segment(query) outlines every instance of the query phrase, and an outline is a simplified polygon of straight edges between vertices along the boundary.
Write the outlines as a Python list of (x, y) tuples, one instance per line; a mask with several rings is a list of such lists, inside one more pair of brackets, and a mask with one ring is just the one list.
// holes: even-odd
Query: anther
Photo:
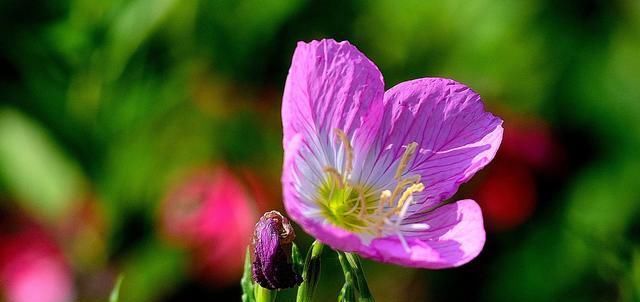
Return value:
[(404, 191), (399, 200), (397, 206), (397, 208), (403, 208), (404, 206), (405, 201), (406, 201), (411, 197), (413, 193), (420, 192), (424, 190), (424, 186), (422, 183), (418, 183), (412, 185)]
[(391, 197), (391, 191), (387, 190), (383, 190), (381, 193), (380, 198), (380, 203), (378, 203), (382, 206), (386, 206), (386, 205), (389, 201)]

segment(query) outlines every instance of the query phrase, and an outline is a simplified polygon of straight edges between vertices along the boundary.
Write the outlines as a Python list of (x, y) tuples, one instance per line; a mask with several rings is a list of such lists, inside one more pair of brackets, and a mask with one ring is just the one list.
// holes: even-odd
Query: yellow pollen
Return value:
[(327, 219), (339, 226), (355, 232), (379, 236), (387, 234), (397, 234), (402, 237), (399, 227), (412, 227), (413, 225), (402, 225), (402, 221), (408, 214), (409, 208), (413, 201), (413, 194), (423, 191), (425, 187), (421, 180), (420, 175), (411, 175), (403, 177), (418, 147), (415, 141), (407, 145), (402, 156), (399, 161), (394, 175), (395, 185), (393, 189), (376, 188), (365, 183), (353, 182), (350, 177), (353, 170), (354, 151), (347, 136), (342, 129), (334, 129), (335, 133), (344, 152), (344, 160), (341, 168), (330, 166), (324, 167), (325, 180), (319, 188), (319, 202), (323, 206)]
[(424, 186), (422, 183), (418, 183), (412, 185), (404, 191), (400, 198), (396, 207), (396, 210), (401, 209), (406, 200), (414, 193), (420, 192), (424, 190)]

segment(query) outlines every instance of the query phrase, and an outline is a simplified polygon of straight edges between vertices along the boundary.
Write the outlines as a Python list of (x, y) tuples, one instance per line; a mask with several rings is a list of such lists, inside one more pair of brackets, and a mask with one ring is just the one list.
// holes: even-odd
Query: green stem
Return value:
[(356, 254), (348, 253), (337, 251), (339, 259), (345, 275), (345, 283), (353, 283), (355, 287), (358, 292), (358, 301), (363, 302), (373, 302), (374, 299), (369, 289), (362, 267), (360, 259)]
[(250, 254), (248, 247), (245, 254), (245, 259), (244, 270), (243, 275), (241, 281), (241, 287), (243, 292), (242, 297), (242, 302), (254, 302), (256, 301), (254, 293), (254, 284), (252, 277), (251, 265)]
[(256, 301), (257, 302), (274, 302), (276, 298), (277, 294), (277, 290), (271, 290), (264, 288), (257, 284), (255, 284), (254, 289), (254, 293)]
[(355, 287), (353, 275), (351, 272), (351, 269), (347, 260), (343, 252), (337, 252), (340, 264), (342, 268), (345, 280), (345, 282), (340, 292), (338, 299), (339, 302), (356, 302), (355, 293)]
[(369, 289), (361, 262), (360, 258), (358, 255), (351, 253), (345, 253), (345, 254), (356, 280), (356, 286), (360, 294), (360, 301), (369, 301), (373, 302), (374, 299)]
[(308, 302), (312, 301), (314, 293), (316, 289), (320, 274), (321, 264), (321, 256), (324, 246), (323, 244), (316, 240), (312, 245), (307, 253), (307, 254), (302, 275), (303, 281), (298, 289), (296, 302)]

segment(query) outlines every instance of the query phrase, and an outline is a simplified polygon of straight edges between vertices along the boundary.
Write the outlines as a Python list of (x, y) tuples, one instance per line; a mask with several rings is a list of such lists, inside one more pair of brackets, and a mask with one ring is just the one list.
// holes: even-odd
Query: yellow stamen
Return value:
[(349, 141), (345, 133), (340, 129), (337, 128), (334, 130), (339, 139), (342, 141), (345, 152), (345, 156), (344, 173), (345, 180), (349, 177), (352, 171), (353, 151), (353, 150)]
[(408, 185), (416, 183), (419, 183), (420, 179), (420, 175), (415, 175), (402, 179), (399, 180), (390, 198), (391, 200), (395, 200), (398, 194)]
[(396, 171), (396, 173), (394, 177), (396, 180), (399, 180), (404, 172), (407, 166), (410, 159), (413, 155), (415, 152), (418, 145), (416, 142), (412, 142), (407, 146)]
[(334, 168), (329, 166), (324, 168), (324, 172), (328, 174), (330, 178), (333, 178), (338, 188), (342, 188), (344, 187), (344, 183), (342, 177), (342, 176), (339, 171), (338, 171)]
[(359, 195), (359, 200), (361, 208), (361, 209), (358, 215), (358, 216), (361, 220), (367, 212), (366, 207), (366, 201), (364, 196), (364, 192), (362, 188), (363, 187), (357, 187), (357, 188)]

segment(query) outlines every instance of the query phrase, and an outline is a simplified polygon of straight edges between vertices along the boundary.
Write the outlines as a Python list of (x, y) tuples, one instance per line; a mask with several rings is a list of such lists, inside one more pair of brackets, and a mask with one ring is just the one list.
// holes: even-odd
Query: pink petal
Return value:
[(455, 81), (441, 78), (425, 78), (401, 83), (385, 92), (385, 103), (384, 116), (381, 125), (378, 146), (382, 151), (374, 164), (375, 168), (372, 174), (386, 173), (386, 177), (377, 177), (381, 179), (389, 179), (389, 175), (394, 173), (407, 145), (413, 142), (418, 143), (418, 151), (404, 173), (405, 176), (419, 174), (425, 187), (424, 191), (416, 195), (415, 199), (421, 209), (429, 209), (452, 196), (461, 184), (465, 182), (492, 160), (501, 142), (503, 130), (501, 119), (485, 111), (479, 95), (466, 86)]
[(362, 252), (363, 256), (379, 261), (406, 266), (436, 269), (460, 266), (470, 261), (479, 254), (485, 244), (485, 232), (481, 210), (475, 201), (467, 199), (442, 206), (427, 214), (420, 214), (420, 220), (428, 223), (430, 227), (428, 230), (407, 232), (402, 233), (410, 248), (409, 253), (404, 249), (400, 240), (396, 235), (373, 240), (370, 246)]
[(327, 140), (335, 136), (333, 130), (338, 128), (344, 131), (348, 137), (354, 139), (353, 145), (368, 146), (373, 140), (382, 115), (382, 103), (384, 91), (383, 78), (376, 66), (354, 46), (345, 41), (339, 43), (330, 39), (307, 43), (299, 42), (295, 51), (285, 86), (283, 98), (282, 111), (284, 142), (285, 147), (294, 135), (300, 134), (308, 138), (320, 137), (319, 145), (331, 145)]

